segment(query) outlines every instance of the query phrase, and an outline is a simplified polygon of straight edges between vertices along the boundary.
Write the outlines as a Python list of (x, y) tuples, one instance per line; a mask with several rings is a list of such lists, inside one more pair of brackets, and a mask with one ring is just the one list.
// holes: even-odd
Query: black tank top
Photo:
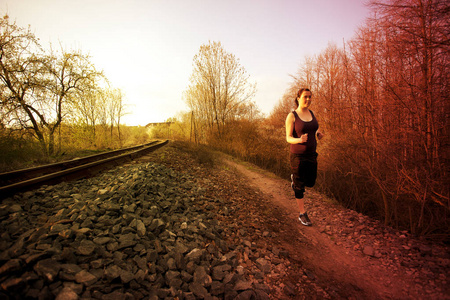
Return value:
[(312, 154), (316, 153), (316, 148), (317, 144), (316, 137), (316, 133), (319, 127), (319, 124), (312, 111), (310, 111), (312, 116), (312, 120), (308, 122), (301, 120), (296, 112), (297, 111), (293, 111), (295, 118), (293, 133), (293, 138), (298, 138), (302, 135), (306, 133), (308, 134), (308, 139), (306, 143), (296, 144), (290, 144), (290, 152), (296, 154)]

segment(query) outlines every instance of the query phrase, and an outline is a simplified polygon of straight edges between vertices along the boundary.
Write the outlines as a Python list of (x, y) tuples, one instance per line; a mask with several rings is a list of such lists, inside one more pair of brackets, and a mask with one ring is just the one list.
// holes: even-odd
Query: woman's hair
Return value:
[(307, 88), (303, 88), (299, 89), (295, 98), (294, 101), (296, 105), (296, 107), (297, 109), (299, 105), (298, 98), (302, 95), (304, 91), (307, 91), (312, 92)]

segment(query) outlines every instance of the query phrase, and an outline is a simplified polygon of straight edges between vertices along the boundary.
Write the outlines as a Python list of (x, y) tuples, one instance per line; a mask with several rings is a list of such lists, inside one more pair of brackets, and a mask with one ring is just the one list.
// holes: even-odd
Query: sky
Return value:
[(342, 47), (344, 41), (350, 40), (369, 15), (369, 10), (365, 5), (366, 0), (127, 0), (0, 0), (0, 14), (9, 16), (18, 25), (25, 28), (29, 26), (43, 47), (62, 45), (64, 49), (80, 50), (85, 54), (89, 54), (96, 68), (103, 71), (113, 87), (122, 89), (128, 113), (123, 118), (123, 123), (132, 126), (164, 121), (180, 113), (189, 111), (183, 99), (183, 92), (188, 88), (193, 59), (202, 45), (215, 41), (220, 42), (226, 51), (235, 55), (250, 76), (250, 80), (258, 85), (254, 101), (262, 113), (268, 115), (280, 100), (305, 57), (320, 54), (330, 42)]

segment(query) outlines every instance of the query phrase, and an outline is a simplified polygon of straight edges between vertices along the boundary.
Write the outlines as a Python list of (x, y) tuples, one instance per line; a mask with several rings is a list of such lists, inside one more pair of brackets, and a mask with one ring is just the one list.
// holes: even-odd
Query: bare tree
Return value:
[(59, 54), (45, 55), (33, 34), (28, 30), (21, 28), (10, 22), (7, 15), (0, 20), (1, 31), (0, 40), (0, 87), (2, 98), (2, 111), (4, 116), (8, 116), (11, 126), (18, 126), (24, 129), (31, 129), (47, 156), (55, 153), (55, 143), (54, 139), (56, 130), (60, 127), (64, 117), (69, 113), (69, 107), (74, 99), (74, 93), (95, 85), (95, 79), (102, 74), (97, 72), (87, 57), (77, 52), (69, 52), (63, 51)]
[(194, 69), (190, 79), (191, 84), (188, 89), (184, 94), (186, 102), (192, 111), (195, 118), (206, 124), (211, 135), (214, 131), (219, 138), (224, 135), (224, 128), (227, 122), (243, 116), (243, 114), (249, 113), (250, 100), (254, 97), (255, 91), (255, 85), (249, 82), (249, 76), (246, 71), (240, 64), (238, 59), (232, 54), (225, 51), (220, 42), (211, 42), (207, 45), (201, 45), (198, 55), (195, 55), (193, 62)]
[(117, 130), (119, 141), (120, 143), (121, 139), (120, 122), (125, 113), (125, 110), (122, 91), (119, 89), (108, 89), (107, 92), (107, 100), (108, 98), (107, 105), (109, 117), (110, 131), (111, 140), (112, 139), (114, 126), (117, 126)]
[(448, 121), (448, 114), (450, 110), (449, 93), (450, 45), (449, 38), (450, 22), (448, 1), (438, 0), (410, 0), (404, 1), (393, 0), (389, 1), (372, 1), (371, 5), (377, 13), (369, 25), (376, 25), (380, 32), (381, 39), (377, 40), (377, 51), (379, 58), (378, 73), (380, 77), (383, 98), (389, 101), (383, 114), (384, 132), (389, 133), (388, 138), (391, 143), (392, 153), (396, 160), (394, 165), (400, 193), (414, 198), (421, 206), (419, 216), (413, 227), (425, 230), (427, 226), (424, 221), (425, 209), (430, 201), (448, 208), (450, 203), (450, 198), (443, 196), (448, 194), (448, 185), (444, 185), (442, 180), (448, 177), (448, 157), (442, 154), (448, 151)]
[(4, 120), (10, 127), (16, 127), (33, 130), (35, 136), (40, 143), (43, 149), (46, 150), (46, 139), (45, 134), (41, 125), (45, 123), (45, 117), (41, 109), (45, 104), (41, 98), (37, 97), (39, 88), (46, 73), (42, 51), (35, 37), (29, 29), (25, 29), (18, 27), (15, 23), (11, 23), (7, 15), (0, 19), (0, 87), (2, 104), (1, 108)]
[(48, 79), (44, 82), (42, 87), (48, 91), (47, 95), (49, 103), (53, 107), (53, 111), (50, 115), (54, 116), (52, 122), (46, 122), (46, 126), (48, 130), (49, 141), (48, 142), (48, 150), (49, 154), (53, 154), (54, 150), (54, 134), (56, 130), (60, 125), (66, 115), (71, 113), (69, 107), (73, 106), (73, 102), (77, 100), (77, 96), (85, 90), (96, 90), (98, 79), (103, 76), (101, 72), (97, 72), (87, 56), (80, 53), (79, 51), (69, 52), (62, 50), (60, 55), (54, 54), (50, 55), (45, 61), (45, 65), (49, 74)]

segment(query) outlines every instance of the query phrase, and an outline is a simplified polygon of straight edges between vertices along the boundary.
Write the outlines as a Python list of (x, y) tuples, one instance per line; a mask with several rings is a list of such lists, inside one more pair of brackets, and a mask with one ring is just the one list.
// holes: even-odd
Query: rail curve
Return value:
[(45, 184), (55, 184), (63, 181), (79, 179), (85, 177), (91, 176), (108, 167), (108, 166), (115, 165), (132, 160), (140, 156), (153, 151), (167, 144), (168, 140), (162, 141), (154, 141), (146, 144), (107, 152), (62, 162), (8, 172), (0, 174), (0, 199), (3, 199), (16, 193), (32, 189)]

